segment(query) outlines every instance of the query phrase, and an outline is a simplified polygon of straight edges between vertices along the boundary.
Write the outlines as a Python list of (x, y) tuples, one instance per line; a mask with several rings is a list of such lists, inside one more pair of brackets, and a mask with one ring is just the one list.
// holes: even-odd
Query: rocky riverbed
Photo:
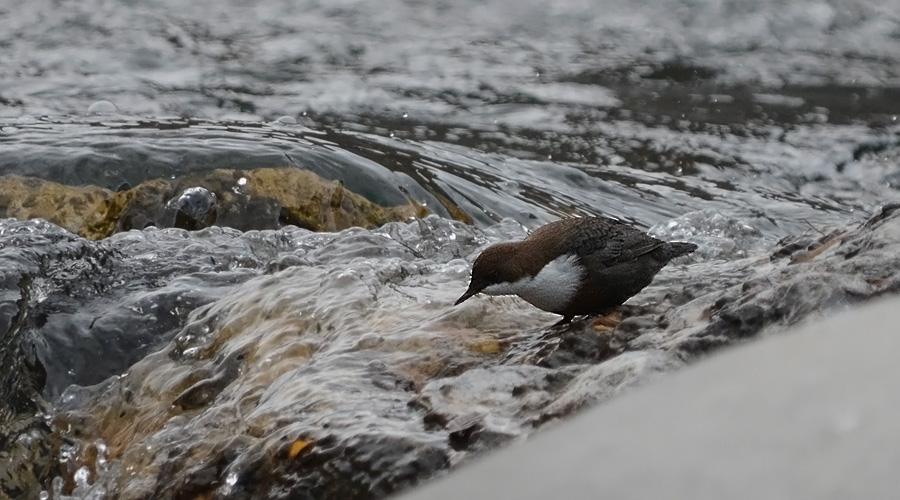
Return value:
[[(335, 233), (316, 233), (298, 228), (245, 233), (213, 227), (192, 233), (175, 229), (123, 233), (94, 243), (43, 222), (4, 222), (3, 248), (29, 248), (28, 258), (4, 256), (6, 359), (19, 367), (5, 382), (4, 432), (12, 467), (5, 471), (4, 491), (35, 494), (56, 479), (54, 496), (149, 498), (161, 495), (286, 498), (375, 498), (401, 490), (466, 459), (529, 434), (568, 415), (724, 346), (780, 331), (804, 319), (821, 316), (896, 290), (900, 212), (892, 205), (862, 225), (839, 226), (786, 238), (773, 250), (731, 260), (686, 258), (662, 271), (653, 285), (630, 301), (614, 329), (585, 319), (563, 329), (549, 327), (555, 318), (513, 298), (479, 298), (454, 309), (452, 302), (466, 283), (468, 262), (484, 244), (521, 235), (521, 228), (511, 220), (484, 231), (434, 216), (409, 223), (390, 223), (376, 230), (350, 229)], [(657, 229), (664, 232), (709, 215), (700, 212)]]

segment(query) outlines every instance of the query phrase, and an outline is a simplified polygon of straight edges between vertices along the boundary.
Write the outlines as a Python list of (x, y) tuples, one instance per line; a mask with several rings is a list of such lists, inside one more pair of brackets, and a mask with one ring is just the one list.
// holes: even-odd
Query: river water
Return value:
[[(161, 446), (180, 433), (216, 449), (214, 422), (236, 404), (261, 422), (243, 455), (218, 469), (217, 495), (240, 499), (239, 488), (225, 479), (249, 474), (251, 450), (264, 449), (283, 435), (306, 436), (323, 421), (283, 424), (284, 415), (308, 410), (304, 397), (326, 407), (336, 394), (367, 394), (328, 415), (349, 436), (366, 435), (374, 426), (400, 433), (408, 399), (376, 398), (357, 386), (382, 367), (409, 383), (422, 406), (438, 405), (434, 379), (460, 375), (507, 334), (550, 319), (518, 302), (501, 300), (490, 306), (510, 314), (479, 325), (479, 308), (448, 309), (467, 279), (467, 261), (480, 249), (566, 215), (604, 214), (626, 220), (666, 238), (691, 240), (702, 246), (691, 262), (712, 268), (773, 248), (782, 237), (861, 222), (900, 195), (900, 8), (894, 0), (763, 0), (515, 1), (511, 0), (261, 1), (88, 0), (83, 2), (3, 0), (0, 4), (0, 175), (15, 174), (68, 185), (122, 191), (156, 179), (179, 179), (217, 171), (289, 167), (309, 170), (383, 206), (413, 201), (442, 218), (318, 236), (282, 223), (189, 233), (154, 229), (115, 235), (97, 244), (76, 240), (47, 225), (0, 221), (9, 266), (10, 305), (27, 296), (28, 319), (11, 321), (7, 336), (28, 347), (47, 373), (40, 390), (46, 415), (117, 405), (95, 399), (115, 389), (141, 393), (146, 403), (129, 414), (160, 433), (151, 436), (93, 414), (56, 469), (38, 475), (46, 494), (149, 499), (164, 459), (139, 457), (134, 446)], [(168, 415), (168, 406), (203, 375), (217, 379), (219, 400), (189, 404), (188, 417)], [(520, 436), (535, 426), (515, 404), (482, 417), (495, 435)], [(463, 358), (438, 368), (433, 358), (448, 355), (433, 331), (462, 335)], [(409, 475), (425, 475), (462, 459), (434, 444), (435, 463)], [(379, 483), (365, 483), (375, 498), (416, 481)], [(435, 433), (427, 425), (407, 430), (429, 450)], [(108, 450), (109, 465), (84, 465), (99, 443)], [(312, 315), (317, 334), (293, 338)], [(139, 383), (108, 381), (130, 369)], [(327, 364), (331, 391), (317, 393)], [(654, 373), (675, 365), (642, 361)], [(147, 311), (162, 307), (172, 312), (165, 321)], [(68, 262), (59, 273), (46, 265), (56, 258)], [(157, 471), (135, 479), (128, 467)], [(63, 476), (67, 486), (51, 489), (50, 479)], [(682, 271), (671, 271), (660, 283), (673, 283)], [(346, 493), (322, 487), (319, 497)], [(73, 285), (95, 279), (93, 290)], [(246, 366), (229, 361), (247, 354)]]

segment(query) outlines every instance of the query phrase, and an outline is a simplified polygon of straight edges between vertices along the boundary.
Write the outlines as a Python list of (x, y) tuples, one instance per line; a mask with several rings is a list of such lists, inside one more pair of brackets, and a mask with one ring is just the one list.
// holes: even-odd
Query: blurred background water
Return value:
[[(898, 8), (892, 2), (869, 0), (729, 2), (725, 1), (563, 2), (460, 1), (318, 2), (104, 2), (4, 2), (0, 36), (6, 60), (0, 69), (1, 173), (21, 172), (69, 183), (94, 183), (108, 187), (215, 166), (300, 165), (334, 162), (332, 177), (348, 178), (383, 169), (406, 175), (425, 190), (446, 196), (483, 226), (508, 215), (532, 227), (567, 213), (604, 213), (648, 226), (698, 208), (711, 208), (759, 227), (770, 240), (811, 224), (854, 217), (895, 196), (893, 168), (898, 131)], [(323, 160), (308, 152), (310, 139), (323, 140), (336, 155)]]

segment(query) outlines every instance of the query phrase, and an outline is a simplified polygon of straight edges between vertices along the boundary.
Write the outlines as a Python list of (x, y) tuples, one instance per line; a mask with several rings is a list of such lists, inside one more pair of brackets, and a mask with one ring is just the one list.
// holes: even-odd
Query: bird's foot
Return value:
[(613, 330), (623, 319), (622, 313), (618, 311), (613, 311), (611, 313), (598, 317), (591, 321), (590, 326), (596, 331), (604, 332)]

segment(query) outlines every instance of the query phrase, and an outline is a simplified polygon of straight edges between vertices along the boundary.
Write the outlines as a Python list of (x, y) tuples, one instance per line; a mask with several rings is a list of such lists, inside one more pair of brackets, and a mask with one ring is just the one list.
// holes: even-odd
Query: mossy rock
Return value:
[[(276, 229), (290, 224), (315, 231), (337, 231), (351, 227), (373, 228), (391, 222), (426, 216), (428, 212), (424, 207), (412, 201), (407, 204), (393, 207), (382, 206), (346, 189), (341, 182), (327, 180), (309, 171), (292, 168), (264, 168), (253, 170), (216, 170), (202, 174), (194, 174), (171, 180), (157, 179), (147, 181), (127, 190), (116, 192), (94, 186), (74, 187), (33, 178), (10, 175), (0, 177), (0, 214), (21, 219), (43, 218), (89, 239), (98, 240), (116, 233), (150, 226), (195, 229), (213, 224), (244, 230)], [(177, 198), (188, 188), (201, 187), (215, 194), (215, 206), (207, 218), (185, 225), (177, 209), (169, 202)]]
[(46, 220), (84, 237), (91, 237), (84, 233), (84, 229), (100, 223), (104, 217), (104, 205), (113, 194), (112, 191), (95, 186), (69, 186), (41, 179), (10, 174), (0, 176), (0, 212), (2, 216), (25, 220), (40, 218)]
[[(295, 225), (316, 231), (337, 231), (355, 226), (367, 228), (378, 227), (388, 222), (408, 220), (416, 216), (423, 217), (429, 213), (420, 205), (411, 202), (405, 205), (390, 207), (378, 205), (359, 195), (346, 189), (341, 182), (327, 180), (309, 171), (287, 168), (267, 169), (243, 172), (243, 176), (246, 180), (246, 195), (250, 197), (268, 198), (277, 201), (281, 206), (281, 218), (283, 223)], [(217, 170), (209, 176), (217, 180), (221, 176), (232, 175), (229, 171)], [(233, 196), (233, 191), (223, 191), (223, 199)]]

